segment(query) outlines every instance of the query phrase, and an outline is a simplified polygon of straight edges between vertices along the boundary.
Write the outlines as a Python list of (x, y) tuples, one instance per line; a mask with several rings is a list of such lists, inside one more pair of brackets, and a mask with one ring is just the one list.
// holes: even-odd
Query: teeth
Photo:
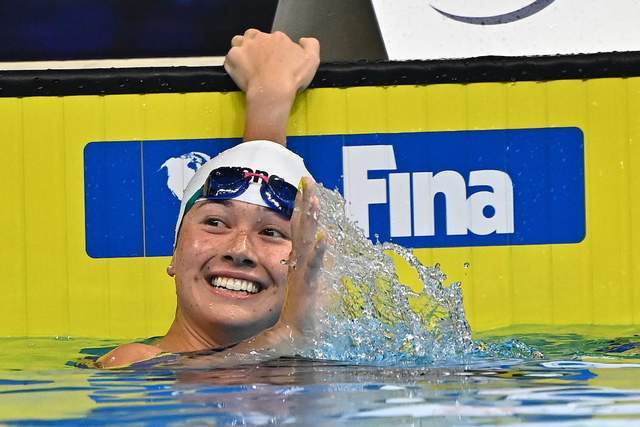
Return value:
[(244, 280), (225, 277), (215, 277), (212, 282), (213, 286), (219, 287), (231, 290), (238, 291), (244, 291), (253, 294), (257, 293), (259, 290), (258, 284), (248, 281)]

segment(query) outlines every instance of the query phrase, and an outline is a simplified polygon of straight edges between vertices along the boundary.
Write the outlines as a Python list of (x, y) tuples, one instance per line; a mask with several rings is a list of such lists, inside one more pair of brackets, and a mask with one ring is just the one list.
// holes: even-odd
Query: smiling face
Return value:
[(278, 319), (284, 302), (288, 268), (282, 261), (288, 259), (291, 249), (291, 237), (290, 221), (270, 209), (240, 201), (200, 201), (184, 217), (173, 258), (178, 300), (177, 321), (184, 322), (183, 329), (202, 336), (208, 342), (224, 346), (253, 336), (274, 325)]

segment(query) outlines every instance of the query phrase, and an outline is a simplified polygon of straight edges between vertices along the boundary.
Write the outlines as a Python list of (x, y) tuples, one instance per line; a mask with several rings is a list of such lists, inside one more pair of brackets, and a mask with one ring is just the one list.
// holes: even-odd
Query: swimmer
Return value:
[(176, 228), (174, 253), (167, 272), (175, 281), (177, 300), (175, 318), (166, 335), (153, 344), (131, 343), (122, 345), (98, 359), (98, 365), (107, 368), (122, 367), (167, 353), (181, 353), (205, 350), (219, 350), (227, 356), (266, 353), (276, 356), (288, 354), (313, 326), (308, 316), (317, 288), (312, 284), (321, 266), (326, 238), (318, 231), (316, 218), (319, 207), (315, 184), (301, 158), (285, 147), (288, 118), (297, 93), (305, 89), (313, 78), (319, 64), (319, 42), (312, 38), (303, 38), (297, 43), (281, 32), (270, 34), (251, 29), (234, 37), (224, 67), (246, 96), (246, 115), (244, 142), (216, 156), (200, 168), (185, 189)]

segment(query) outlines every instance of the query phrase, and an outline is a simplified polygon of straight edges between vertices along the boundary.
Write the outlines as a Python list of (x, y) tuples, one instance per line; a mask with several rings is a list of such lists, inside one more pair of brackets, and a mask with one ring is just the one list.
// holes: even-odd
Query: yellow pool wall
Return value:
[[(640, 324), (640, 197), (636, 197), (640, 189), (640, 78), (604, 78), (584, 80), (312, 89), (301, 95), (295, 105), (289, 128), (289, 135), (345, 134), (555, 127), (580, 127), (585, 137), (586, 239), (577, 244), (415, 249), (424, 264), (439, 263), (451, 281), (462, 281), (467, 315), (473, 329), (479, 331), (519, 324), (569, 325), (576, 324), (625, 325)], [(85, 251), (83, 148), (92, 141), (114, 141), (240, 137), (243, 131), (244, 103), (241, 93), (208, 93), (0, 98), (0, 139), (5, 165), (0, 170), (4, 208), (0, 213), (0, 263), (2, 296), (0, 300), (0, 336), (77, 336), (125, 339), (165, 334), (175, 310), (175, 288), (165, 272), (170, 257), (91, 259)]]

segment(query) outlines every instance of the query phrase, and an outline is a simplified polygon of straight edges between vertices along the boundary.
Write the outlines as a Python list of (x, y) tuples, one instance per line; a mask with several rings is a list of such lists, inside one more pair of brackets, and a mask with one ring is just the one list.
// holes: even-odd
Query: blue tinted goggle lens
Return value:
[(295, 199), (297, 192), (297, 188), (288, 183), (283, 179), (274, 175), (268, 176), (254, 173), (251, 169), (236, 167), (221, 167), (212, 171), (204, 185), (202, 197), (215, 200), (234, 198), (246, 191), (252, 179), (262, 179), (260, 192), (263, 199), (267, 205), (288, 218), (291, 218), (295, 204)]

